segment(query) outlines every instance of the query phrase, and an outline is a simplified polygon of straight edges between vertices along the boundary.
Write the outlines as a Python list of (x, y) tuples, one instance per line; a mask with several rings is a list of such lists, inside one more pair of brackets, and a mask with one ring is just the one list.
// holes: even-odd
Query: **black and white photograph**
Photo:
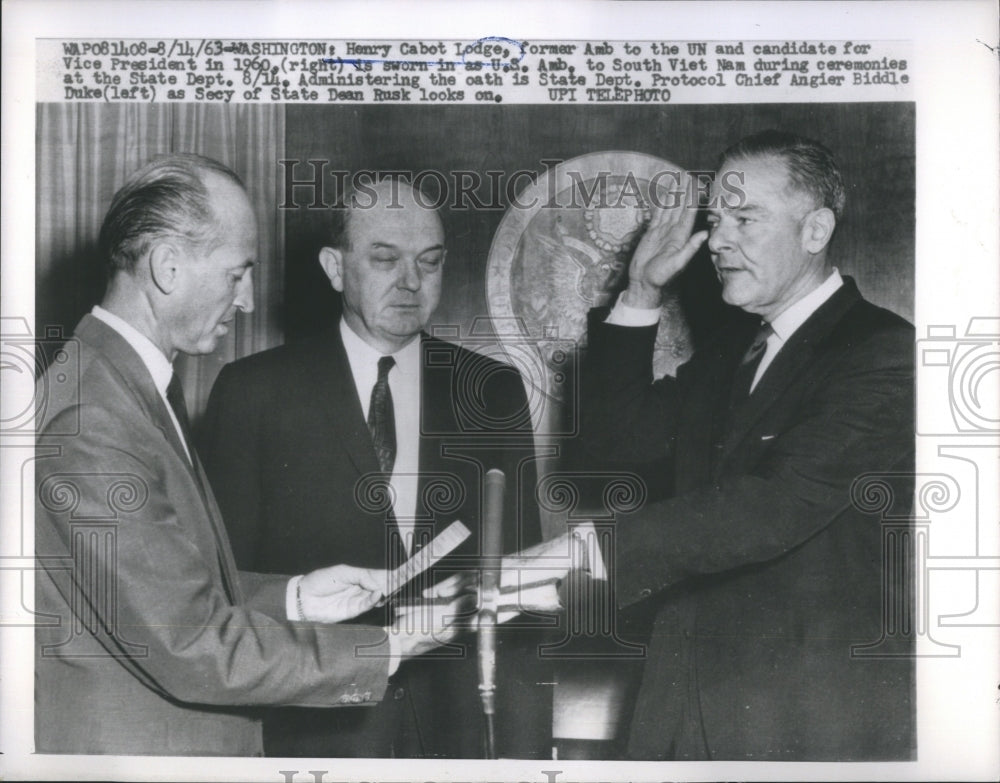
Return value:
[[(4, 77), (4, 90), (2, 716), (2, 775), (16, 779), (435, 780), (994, 779), (997, 769), (1000, 543), (996, 527), (1000, 417), (996, 8), (977, 2), (951, 4), (956, 30), (944, 34), (945, 3), (490, 3), (426, 7), (376, 2), (392, 19), (383, 26), (356, 4), (201, 4), (149, 2), (129, 21), (79, 13), (125, 9), (124, 3), (77, 3), (64, 21), (40, 20), (33, 3), (5, 4)], [(698, 12), (732, 15), (714, 28)]]

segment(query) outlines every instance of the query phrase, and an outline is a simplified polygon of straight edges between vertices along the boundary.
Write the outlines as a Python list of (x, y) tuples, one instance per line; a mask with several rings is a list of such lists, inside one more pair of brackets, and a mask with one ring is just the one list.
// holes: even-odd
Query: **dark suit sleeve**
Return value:
[(658, 326), (632, 327), (604, 324), (609, 308), (596, 308), (588, 314), (590, 342), (582, 373), (581, 406), (581, 435), (578, 446), (581, 462), (589, 466), (632, 468), (663, 459), (669, 452), (677, 425), (678, 392), (676, 379), (667, 376), (654, 382), (652, 371), (652, 354)]
[[(552, 685), (554, 677), (552, 662), (539, 657), (539, 646), (553, 643), (559, 639), (547, 629), (521, 619), (499, 629), (498, 639), (497, 749), (500, 755), (517, 758), (547, 758), (552, 754)], [(509, 441), (493, 450), (494, 466), (503, 469), (507, 478), (505, 505), (504, 552), (515, 552), (542, 541), (539, 507), (536, 499), (537, 467), (529, 403), (522, 377), (516, 369), (505, 365), (494, 373), (487, 403), (492, 420), (508, 422), (505, 433)]]
[[(905, 328), (887, 328), (875, 331), (848, 350), (832, 354), (817, 375), (808, 395), (777, 431), (751, 432), (750, 456), (745, 458), (746, 469), (732, 472), (713, 484), (646, 507), (618, 518), (618, 603), (625, 606), (691, 577), (723, 572), (776, 559), (807, 541), (851, 508), (850, 486), (856, 478), (872, 470), (905, 470), (913, 461), (913, 331)], [(627, 441), (634, 433), (620, 427), (618, 436)]]
[(248, 383), (228, 364), (220, 373), (213, 387), (201, 427), (200, 452), (227, 530), (238, 568), (251, 570), (256, 568), (258, 547), (264, 535), (261, 505), (260, 429), (267, 406), (263, 391), (252, 383)]
[(516, 514), (508, 513), (507, 519), (516, 519), (516, 525), (508, 524), (504, 531), (504, 553), (512, 553), (539, 542), (542, 538), (539, 509), (535, 494), (537, 483), (537, 464), (529, 404), (522, 376), (513, 367), (505, 367), (502, 373), (494, 409), (503, 413), (496, 418), (510, 420), (512, 430), (524, 436), (520, 443), (508, 448), (500, 447), (497, 461), (507, 476), (508, 488), (506, 500), (507, 508), (516, 510)]

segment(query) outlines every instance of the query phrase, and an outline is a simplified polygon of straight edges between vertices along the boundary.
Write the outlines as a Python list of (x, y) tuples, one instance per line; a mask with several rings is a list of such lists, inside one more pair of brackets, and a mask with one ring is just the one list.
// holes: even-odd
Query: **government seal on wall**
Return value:
[[(544, 390), (546, 397), (565, 406), (573, 393), (567, 346), (585, 348), (587, 312), (593, 307), (609, 305), (627, 282), (628, 262), (655, 207), (676, 208), (683, 169), (663, 159), (636, 152), (608, 151), (587, 154), (564, 162), (548, 170), (519, 193), (508, 208), (491, 244), (487, 274), (487, 301), (492, 322), (509, 355), (522, 353), (526, 345), (533, 346), (542, 362), (528, 363), (511, 358), (536, 390)], [(691, 339), (675, 291), (666, 288), (654, 352), (654, 375), (673, 374), (691, 353)], [(543, 417), (542, 430), (551, 429), (551, 414)]]

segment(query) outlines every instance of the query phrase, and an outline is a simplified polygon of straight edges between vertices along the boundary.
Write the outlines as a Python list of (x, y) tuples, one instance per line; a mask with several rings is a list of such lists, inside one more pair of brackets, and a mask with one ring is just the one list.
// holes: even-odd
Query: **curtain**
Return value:
[(254, 313), (236, 317), (235, 326), (211, 355), (198, 357), (180, 355), (174, 366), (182, 381), (193, 421), (203, 412), (212, 383), (223, 365), (235, 359), (277, 345), (284, 340), (278, 312), (284, 295), (284, 226), (278, 208), (282, 179), (277, 162), (284, 150), (285, 116), (282, 105), (116, 104), (59, 104), (39, 104), (37, 117), (36, 220), (36, 335), (43, 335), (57, 328), (67, 335), (103, 294), (105, 278), (104, 260), (96, 256), (97, 234), (113, 195), (129, 175), (155, 155), (174, 152), (193, 152), (213, 158), (232, 168), (244, 181), (259, 224), (258, 263), (254, 270)]

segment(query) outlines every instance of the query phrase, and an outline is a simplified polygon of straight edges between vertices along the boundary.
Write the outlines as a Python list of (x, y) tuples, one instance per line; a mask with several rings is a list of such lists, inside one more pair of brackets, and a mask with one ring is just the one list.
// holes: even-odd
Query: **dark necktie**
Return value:
[(381, 471), (391, 476), (396, 454), (396, 437), (393, 402), (388, 380), (388, 375), (396, 361), (390, 356), (384, 356), (379, 359), (377, 380), (372, 390), (368, 415), (367, 424), (372, 436), (373, 443)]
[(772, 327), (766, 322), (762, 321), (755, 336), (753, 341), (745, 353), (735, 374), (733, 386), (733, 398), (734, 402), (742, 401), (750, 395), (753, 379), (765, 353), (768, 338), (773, 332)]
[(179, 424), (183, 440), (189, 456), (189, 461), (193, 459), (193, 440), (183, 391), (179, 377), (174, 373), (167, 388), (167, 400), (171, 407)]

